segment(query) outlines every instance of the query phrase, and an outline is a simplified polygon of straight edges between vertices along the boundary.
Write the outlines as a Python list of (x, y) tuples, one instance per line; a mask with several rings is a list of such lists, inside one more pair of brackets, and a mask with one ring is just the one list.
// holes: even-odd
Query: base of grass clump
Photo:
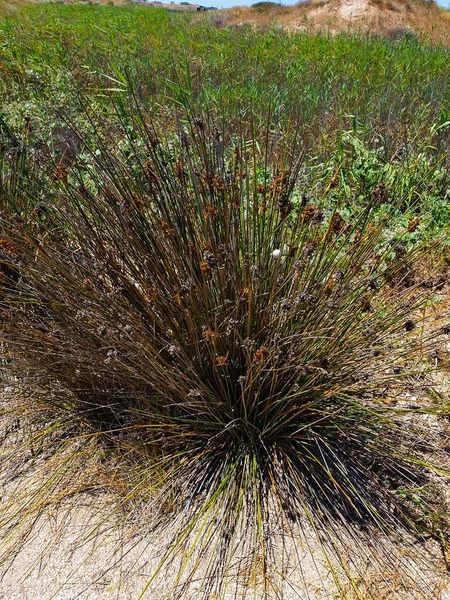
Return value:
[[(157, 538), (156, 555), (140, 597), (177, 598), (287, 597), (314, 593), (304, 564), (317, 565), (318, 578), (330, 579), (341, 597), (376, 597), (365, 583), (366, 560), (381, 574), (394, 563), (405, 584), (426, 599), (431, 583), (415, 583), (427, 559), (417, 542), (427, 534), (446, 544), (446, 531), (423, 525), (430, 516), (426, 500), (410, 501), (447, 472), (431, 455), (428, 424), (411, 420), (411, 414), (443, 415), (446, 407), (422, 401), (414, 409), (388, 400), (433, 369), (427, 358), (440, 341), (435, 327), (427, 326), (427, 289), (414, 282), (410, 272), (425, 250), (407, 247), (403, 239), (410, 229), (392, 228), (392, 220), (403, 199), (381, 216), (370, 206), (357, 210), (351, 202), (332, 202), (327, 194), (312, 199), (300, 185), (303, 166), (294, 130), (279, 139), (245, 140), (241, 132), (219, 130), (218, 124), (190, 114), (179, 115), (179, 137), (166, 138), (135, 108), (114, 127), (98, 127), (80, 136), (80, 151), (72, 160), (43, 166), (38, 159), (4, 152), (1, 198), (2, 337), (3, 369), (24, 399), (20, 402), (9, 401), (5, 414), (28, 424), (33, 457), (23, 463), (22, 492), (4, 505), (0, 525), (5, 534), (4, 562), (28, 542), (48, 508), (68, 503), (76, 509), (81, 498), (109, 494), (111, 504), (99, 503), (105, 516), (99, 530), (123, 527), (130, 537), (122, 541), (121, 551)], [(8, 466), (21, 456), (17, 449), (4, 460)], [(396, 584), (390, 582), (392, 597), (403, 597)], [(118, 135), (126, 148), (124, 155), (116, 149)], [(31, 483), (36, 465), (39, 483)]]
[[(171, 541), (176, 538), (183, 516), (172, 514), (172, 523), (153, 530), (155, 514), (147, 500), (139, 506), (120, 501), (122, 475), (115, 481), (119, 466), (106, 457), (104, 449), (91, 439), (82, 452), (74, 438), (54, 455), (51, 446), (36, 452), (43, 424), (33, 426), (24, 417), (19, 423), (12, 421), (2, 445), (2, 523), (14, 527), (16, 541), (3, 537), (2, 591), (10, 597), (27, 600), (57, 596), (66, 599), (138, 598), (156, 570)], [(267, 597), (289, 600), (298, 598), (331, 599), (338, 598), (440, 598), (449, 583), (439, 544), (425, 531), (421, 540), (410, 538), (399, 544), (389, 535), (368, 527), (365, 532), (358, 531), (358, 538), (349, 537), (348, 523), (336, 524), (332, 532), (318, 531), (306, 514), (283, 515), (275, 501), (269, 504), (270, 516), (266, 523), (269, 540), (267, 562), (276, 556), (278, 565), (282, 565), (284, 573), (264, 566), (260, 555), (253, 555), (251, 543), (243, 544), (249, 527), (244, 522), (236, 540), (237, 549), (229, 566), (227, 591), (224, 597), (264, 597), (264, 579), (268, 579)], [(168, 582), (189, 557), (193, 564), (205, 538), (197, 526), (189, 543), (177, 557), (165, 563), (143, 598), (177, 597), (168, 587)], [(446, 483), (442, 480), (439, 486), (422, 486), (410, 490), (410, 501), (416, 506), (419, 495), (426, 499), (430, 518), (448, 510), (444, 502)], [(211, 547), (199, 567), (187, 598), (201, 597), (207, 565), (215, 550)], [(427, 424), (426, 445), (435, 448), (442, 439), (443, 430), (437, 419)], [(332, 538), (335, 551), (339, 549), (342, 566), (337, 562), (332, 547)], [(49, 478), (53, 479), (53, 490), (47, 488)], [(6, 546), (13, 554), (6, 558)], [(165, 506), (169, 514), (175, 507)], [(41, 487), (46, 482), (44, 495)]]

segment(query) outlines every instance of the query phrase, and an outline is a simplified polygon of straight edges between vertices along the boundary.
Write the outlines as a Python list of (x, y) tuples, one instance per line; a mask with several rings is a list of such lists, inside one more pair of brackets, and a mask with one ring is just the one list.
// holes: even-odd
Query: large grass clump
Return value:
[[(414, 414), (428, 411), (426, 402), (416, 409), (386, 400), (430, 368), (426, 358), (433, 341), (422, 318), (426, 313), (425, 298), (412, 269), (422, 250), (409, 251), (402, 238), (418, 224), (412, 221), (405, 230), (389, 229), (391, 215), (402, 199), (376, 219), (383, 196), (352, 214), (344, 202), (332, 205), (327, 194), (317, 198), (302, 186), (303, 160), (295, 131), (248, 140), (209, 118), (190, 114), (178, 120), (178, 137), (165, 136), (135, 109), (118, 130), (104, 123), (78, 138), (78, 154), (55, 164), (43, 150), (28, 154), (24, 148), (3, 151), (1, 191), (1, 287), (2, 369), (14, 386), (31, 392), (23, 405), (28, 416), (38, 415), (41, 423), (34, 438), (36, 454), (69, 440), (95, 440), (115, 465), (112, 475), (121, 506), (132, 511), (147, 507), (140, 533), (169, 526), (166, 550), (145, 594), (176, 564), (175, 575), (166, 588), (167, 598), (209, 598), (242, 593), (267, 598), (282, 597), (293, 562), (301, 583), (291, 593), (302, 595), (301, 571), (305, 552), (316, 561), (319, 548), (342, 595), (361, 592), (362, 555), (375, 564), (393, 564), (396, 544), (410, 550), (410, 562), (400, 560), (405, 577), (415, 580), (420, 551), (414, 550), (417, 516), (399, 490), (424, 486), (432, 475), (424, 444), (426, 433)], [(59, 477), (82, 478), (78, 462), (65, 458), (48, 483), (50, 489)], [(114, 148), (116, 141), (127, 139), (125, 155)], [(21, 510), (32, 515), (29, 501)]]

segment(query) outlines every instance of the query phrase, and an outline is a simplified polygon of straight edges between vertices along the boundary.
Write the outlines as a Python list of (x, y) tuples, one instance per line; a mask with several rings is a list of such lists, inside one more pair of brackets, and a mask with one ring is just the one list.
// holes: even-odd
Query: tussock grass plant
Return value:
[[(116, 495), (115, 511), (140, 516), (140, 534), (165, 531), (165, 552), (141, 597), (154, 598), (158, 579), (174, 575), (165, 586), (166, 598), (312, 597), (302, 565), (324, 563), (342, 597), (362, 596), (366, 558), (380, 571), (396, 562), (406, 583), (419, 579), (420, 552), (413, 544), (418, 539), (417, 515), (398, 491), (425, 485), (437, 470), (428, 454), (433, 445), (419, 414), (441, 410), (424, 402), (415, 408), (388, 400), (430, 370), (426, 357), (436, 340), (422, 320), (426, 301), (423, 288), (411, 284), (411, 270), (424, 249), (406, 252), (401, 240), (408, 230), (385, 236), (389, 213), (378, 220), (369, 204), (349, 219), (341, 205), (329, 202), (327, 194), (313, 199), (301, 183), (303, 159), (295, 128), (283, 135), (248, 139), (209, 118), (188, 112), (177, 119), (178, 137), (166, 137), (134, 107), (121, 130), (97, 127), (79, 136), (82, 152), (69, 163), (37, 164), (23, 152), (3, 154), (1, 233), (1, 285), (2, 371), (25, 396), (19, 407), (11, 402), (5, 412), (33, 419), (34, 454), (47, 456), (53, 474), (34, 492), (2, 513), (0, 524), (7, 533), (4, 556), (14, 547), (14, 530), (26, 537), (43, 506), (86, 489), (108, 489)], [(126, 155), (111, 150), (113, 140), (128, 140)], [(81, 472), (95, 454), (104, 463)]]

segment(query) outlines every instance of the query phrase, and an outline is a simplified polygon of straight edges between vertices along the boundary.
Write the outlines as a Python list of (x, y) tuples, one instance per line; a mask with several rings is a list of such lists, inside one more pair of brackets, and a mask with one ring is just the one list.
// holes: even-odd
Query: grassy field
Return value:
[[(357, 153), (359, 168), (365, 160), (372, 164), (364, 175), (358, 168), (351, 177), (370, 179), (370, 183), (356, 182), (375, 187), (381, 180), (383, 170), (407, 170), (417, 159), (422, 163), (439, 159), (445, 151), (449, 118), (449, 51), (445, 48), (426, 47), (414, 41), (401, 40), (393, 43), (377, 39), (340, 36), (335, 39), (280, 31), (256, 32), (249, 28), (217, 27), (205, 20), (146, 7), (119, 7), (46, 5), (24, 7), (19, 14), (3, 21), (0, 27), (2, 50), (0, 66), (3, 101), (2, 118), (18, 138), (53, 140), (56, 153), (65, 151), (61, 137), (65, 120), (79, 122), (82, 102), (88, 101), (107, 114), (115, 101), (126, 112), (126, 88), (131, 85), (145, 110), (150, 110), (155, 121), (176, 129), (172, 114), (180, 104), (188, 104), (191, 112), (213, 117), (219, 124), (229, 124), (237, 130), (244, 123), (260, 136), (269, 127), (275, 132), (288, 130), (295, 123), (305, 154), (316, 162), (314, 176), (326, 177), (342, 166), (340, 181), (345, 182), (345, 169)], [(393, 167), (391, 159), (400, 148), (407, 148), (409, 159)], [(356, 136), (358, 142), (342, 144), (342, 140)], [(81, 88), (84, 100), (77, 97)], [(61, 134), (54, 137), (55, 126)], [(171, 39), (170, 50), (165, 42)]]
[[(302, 552), (314, 563), (318, 551), (329, 575), (327, 598), (438, 598), (436, 579), (444, 577), (449, 542), (447, 369), (449, 236), (450, 49), (424, 44), (412, 36), (391, 40), (365, 35), (324, 36), (274, 27), (227, 26), (215, 15), (176, 14), (145, 6), (24, 5), (0, 19), (0, 318), (4, 391), (2, 473), (20, 472), (18, 491), (0, 507), (1, 557), (5, 565), (30, 538), (42, 514), (66, 501), (76, 507), (83, 497), (110, 494), (113, 517), (144, 537), (169, 530), (159, 564), (138, 597), (155, 598), (157, 577), (171, 577), (165, 588), (166, 598), (315, 598), (308, 576), (302, 573)], [(37, 488), (28, 483), (37, 468)], [(433, 580), (423, 575), (433, 565)]]
[(351, 114), (368, 134), (382, 135), (387, 152), (393, 152), (406, 135), (408, 139), (426, 136), (435, 122), (448, 119), (448, 49), (421, 46), (418, 42), (402, 40), (392, 43), (377, 39), (352, 38), (343, 35), (334, 39), (276, 30), (261, 33), (250, 28), (218, 27), (204, 19), (170, 13), (149, 7), (121, 7), (44, 5), (24, 7), (16, 16), (3, 20), (1, 26), (1, 78), (5, 113), (16, 122), (27, 114), (40, 123), (47, 124), (56, 109), (68, 109), (73, 102), (71, 83), (81, 85), (87, 94), (101, 103), (101, 89), (122, 87), (130, 79), (142, 101), (153, 110), (164, 112), (175, 98), (170, 80), (187, 89), (197, 110), (215, 109), (220, 119), (238, 118), (252, 110), (258, 123), (264, 123), (268, 114), (276, 115), (281, 127), (291, 119), (301, 117), (308, 146), (322, 149), (325, 139), (334, 144), (341, 131), (351, 128)]

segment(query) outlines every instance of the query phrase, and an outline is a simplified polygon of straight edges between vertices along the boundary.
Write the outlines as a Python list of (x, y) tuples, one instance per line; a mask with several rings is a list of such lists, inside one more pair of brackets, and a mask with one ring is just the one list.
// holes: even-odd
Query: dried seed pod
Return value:
[(261, 364), (265, 362), (269, 359), (270, 355), (270, 352), (266, 347), (262, 346), (256, 351), (253, 361), (255, 363), (261, 363)]

